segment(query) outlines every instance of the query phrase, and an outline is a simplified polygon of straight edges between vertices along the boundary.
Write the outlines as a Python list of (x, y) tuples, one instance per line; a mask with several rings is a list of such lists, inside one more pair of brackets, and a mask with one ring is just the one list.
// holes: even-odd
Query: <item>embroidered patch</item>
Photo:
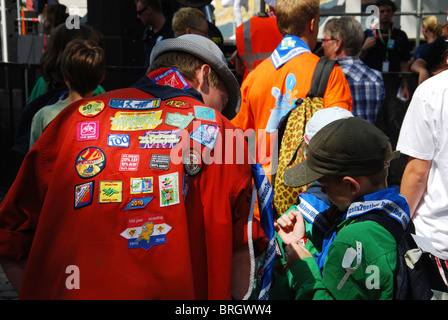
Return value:
[(97, 115), (103, 111), (105, 107), (105, 106), (104, 102), (100, 100), (95, 100), (97, 101), (90, 101), (86, 103), (79, 106), (78, 110), (81, 114), (82, 115), (86, 117), (93, 117)]
[(120, 162), (119, 171), (138, 171), (138, 168), (140, 156), (139, 154), (122, 154), (121, 157)]
[(142, 178), (131, 178), (131, 188), (130, 193), (133, 194), (141, 194), (152, 193), (153, 191), (153, 177), (144, 177)]
[(162, 110), (157, 111), (137, 112), (117, 112), (114, 117), (110, 117), (111, 123), (111, 130), (116, 131), (134, 131), (143, 130), (154, 129), (164, 121), (161, 118)]
[(194, 106), (195, 116), (198, 120), (202, 120), (216, 122), (215, 110), (207, 107), (199, 106)]
[(101, 172), (104, 168), (106, 163), (106, 159), (105, 155), (102, 150), (96, 147), (87, 147), (80, 152), (77, 157), (75, 163), (75, 167), (76, 171), (81, 178), (90, 178), (95, 176)]
[(183, 155), (183, 162), (185, 171), (188, 175), (193, 176), (197, 175), (202, 169), (202, 157), (200, 153), (200, 152), (195, 149), (191, 148), (191, 149), (186, 151)]
[(151, 81), (155, 82), (161, 85), (165, 85), (176, 88), (182, 89), (186, 89), (190, 88), (190, 87), (187, 82), (182, 76), (176, 68), (172, 68), (161, 74), (155, 78), (151, 79)]
[(144, 99), (140, 100), (134, 99), (136, 100), (118, 99), (111, 99), (109, 103), (110, 108), (121, 109), (127, 109), (140, 110), (155, 109), (161, 106), (161, 99)]
[(148, 131), (144, 133), (144, 135), (139, 137), (140, 144), (140, 148), (145, 149), (151, 148), (166, 149), (174, 148), (180, 140), (179, 136), (181, 132), (180, 128), (175, 130), (155, 131)]
[(149, 250), (152, 246), (165, 244), (167, 236), (165, 235), (173, 228), (166, 223), (164, 214), (153, 215), (145, 212), (140, 216), (127, 218), (127, 227), (120, 235), (128, 240), (128, 249), (142, 248), (145, 250)]
[(91, 204), (92, 203), (94, 187), (94, 180), (89, 182), (78, 185), (75, 186), (75, 197), (74, 208), (77, 209)]
[(170, 160), (171, 156), (170, 155), (156, 154), (152, 154), (149, 166), (149, 168), (154, 169), (168, 170), (170, 165)]
[(109, 134), (108, 136), (108, 140), (107, 145), (111, 147), (121, 147), (125, 148), (129, 147), (130, 143), (130, 135), (128, 134)]
[(159, 176), (159, 182), (160, 202), (160, 206), (163, 207), (173, 205), (180, 203), (179, 195), (179, 191), (178, 172), (167, 174), (168, 175)]
[(220, 126), (208, 124), (203, 124), (192, 132), (191, 131), (190, 138), (195, 141), (196, 141), (209, 148), (209, 149), (213, 149), (217, 139), (219, 131), (220, 131)]
[(126, 212), (126, 210), (141, 209), (145, 208), (148, 204), (154, 197), (143, 197), (141, 198), (135, 198), (131, 199), (131, 200), (124, 209)]
[(78, 141), (97, 140), (99, 137), (99, 125), (100, 125), (99, 121), (91, 121), (89, 122), (84, 122), (78, 123), (77, 130), (77, 137)]
[(186, 109), (191, 108), (191, 104), (187, 102), (179, 100), (170, 100), (165, 102), (165, 105), (173, 108), (184, 109)]
[(187, 115), (184, 115), (180, 113), (167, 113), (166, 116), (165, 123), (169, 125), (177, 127), (181, 129), (186, 129), (188, 126), (195, 118), (191, 112)]
[(100, 181), (99, 194), (99, 203), (121, 203), (122, 201), (123, 187), (123, 182), (121, 181)]

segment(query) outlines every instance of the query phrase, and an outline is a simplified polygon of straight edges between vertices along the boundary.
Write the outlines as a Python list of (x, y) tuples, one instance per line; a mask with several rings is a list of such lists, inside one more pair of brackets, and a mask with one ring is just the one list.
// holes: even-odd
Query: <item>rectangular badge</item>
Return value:
[(144, 110), (150, 109), (154, 109), (160, 107), (161, 103), (161, 99), (160, 98), (158, 99), (134, 99), (130, 100), (126, 99), (111, 99), (109, 103), (110, 108), (121, 109)]
[(75, 201), (74, 205), (75, 209), (79, 209), (80, 208), (91, 204), (92, 203), (94, 187), (94, 181), (90, 181), (90, 182), (85, 183), (75, 186)]
[(122, 201), (123, 182), (121, 181), (100, 181), (99, 196), (99, 203), (121, 203)]
[(156, 154), (152, 154), (151, 157), (149, 168), (154, 169), (168, 170), (170, 165), (170, 155)]
[(124, 172), (133, 171), (138, 171), (139, 159), (140, 155), (136, 154), (123, 154), (121, 155), (119, 171), (126, 171)]
[(163, 122), (162, 118), (161, 120), (162, 110), (157, 111), (136, 112), (117, 112), (114, 117), (110, 117), (111, 123), (111, 131), (127, 131), (150, 130), (154, 129)]
[(107, 145), (111, 147), (119, 147), (128, 148), (130, 145), (130, 135), (128, 134), (109, 134), (108, 136), (108, 140)]
[(153, 131), (148, 131), (144, 133), (144, 136), (139, 136), (140, 144), (140, 148), (143, 149), (155, 148), (164, 149), (173, 148), (177, 145), (180, 140), (179, 136), (181, 132), (180, 128), (175, 130)]
[(153, 177), (143, 177), (141, 178), (131, 178), (131, 188), (130, 193), (133, 194), (139, 194), (152, 193), (153, 191)]
[(176, 172), (167, 175), (159, 176), (159, 184), (160, 202), (160, 206), (162, 207), (174, 205), (180, 203), (178, 173)]
[(78, 141), (97, 140), (99, 137), (99, 121), (90, 121), (88, 122), (82, 122), (78, 123), (77, 130), (77, 137)]
[(216, 122), (215, 110), (207, 107), (199, 106), (194, 106), (195, 116), (198, 120), (202, 120)]

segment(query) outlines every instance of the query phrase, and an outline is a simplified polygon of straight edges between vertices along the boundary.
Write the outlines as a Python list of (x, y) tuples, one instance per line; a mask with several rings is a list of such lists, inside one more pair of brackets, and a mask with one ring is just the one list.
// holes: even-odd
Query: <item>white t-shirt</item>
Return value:
[(435, 248), (439, 253), (439, 258), (448, 260), (448, 70), (427, 80), (420, 85), (415, 92), (404, 119), (401, 129), (396, 149), (407, 155), (423, 160), (432, 160), (427, 186), (413, 218), (417, 234), (431, 240)]

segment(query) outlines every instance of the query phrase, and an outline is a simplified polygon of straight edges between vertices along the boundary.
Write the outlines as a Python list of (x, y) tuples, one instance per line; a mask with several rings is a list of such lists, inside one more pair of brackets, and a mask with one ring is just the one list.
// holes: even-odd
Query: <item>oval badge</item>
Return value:
[(195, 149), (191, 148), (184, 153), (183, 158), (183, 162), (185, 171), (188, 175), (193, 176), (199, 174), (202, 169), (202, 157), (200, 153), (200, 152)]
[(81, 105), (78, 109), (78, 110), (81, 114), (82, 115), (86, 117), (93, 117), (101, 113), (105, 107), (105, 105), (103, 101), (99, 100), (94, 100), (96, 101), (90, 101)]
[(82, 150), (78, 155), (76, 159), (75, 167), (78, 174), (81, 178), (90, 178), (95, 176), (99, 173), (104, 169), (106, 163), (106, 159), (105, 155), (102, 150), (96, 147), (89, 147)]

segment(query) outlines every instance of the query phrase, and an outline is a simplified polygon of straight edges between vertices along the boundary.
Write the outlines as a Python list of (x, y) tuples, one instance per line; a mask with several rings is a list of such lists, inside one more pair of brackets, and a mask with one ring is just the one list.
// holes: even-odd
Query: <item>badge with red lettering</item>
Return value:
[(103, 111), (105, 107), (105, 106), (104, 102), (100, 100), (95, 100), (97, 101), (90, 101), (81, 105), (78, 109), (81, 115), (85, 116), (86, 117), (93, 117), (97, 115)]
[(173, 228), (166, 223), (164, 214), (150, 214), (146, 212), (140, 216), (127, 218), (127, 228), (119, 234), (128, 241), (128, 249), (132, 249), (141, 248), (148, 251), (152, 246), (165, 244), (167, 240), (167, 233)]
[(165, 102), (165, 105), (171, 107), (171, 108), (186, 109), (191, 108), (191, 104), (187, 102), (179, 100), (170, 100)]
[(104, 168), (106, 163), (106, 159), (105, 155), (102, 150), (96, 147), (87, 147), (80, 152), (77, 157), (75, 163), (75, 167), (76, 171), (81, 178), (90, 178), (95, 176), (101, 172)]
[(75, 186), (75, 201), (74, 205), (75, 209), (79, 209), (80, 208), (91, 204), (92, 203), (94, 187), (94, 180), (89, 182), (78, 185)]

